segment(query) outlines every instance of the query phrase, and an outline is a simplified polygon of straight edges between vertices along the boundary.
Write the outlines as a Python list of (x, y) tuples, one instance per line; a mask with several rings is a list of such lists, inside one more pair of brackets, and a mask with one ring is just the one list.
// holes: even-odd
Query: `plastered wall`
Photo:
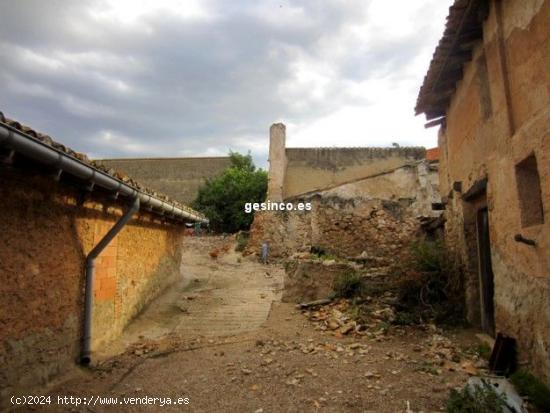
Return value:
[(424, 158), (425, 152), (424, 148), (286, 148), (286, 155), (287, 163), (284, 184), (284, 197), (289, 198), (316, 191), (325, 190), (348, 183), (352, 183), (366, 178), (392, 171), (403, 166)]
[[(475, 48), (471, 62), (467, 64), (447, 113), (447, 126), (440, 131), (440, 188), (447, 201), (446, 220), (446, 231), (448, 243), (460, 257), (464, 267), (466, 292), (469, 317), (474, 324), (479, 322), (479, 296), (478, 263), (475, 230), (475, 209), (486, 204), (489, 212), (491, 251), (495, 288), (494, 296), (496, 329), (518, 339), (521, 360), (528, 361), (536, 373), (550, 383), (550, 296), (550, 70), (550, 1), (531, 1), (523, 2), (501, 1), (501, 10), (491, 1), (490, 15), (484, 24), (483, 42)], [(537, 162), (545, 221), (525, 228), (522, 224), (516, 165), (533, 154)], [(478, 59), (486, 59), (488, 71), (488, 87), (491, 107), (489, 116), (483, 116), (487, 103), (482, 94), (483, 82), (478, 70)], [(462, 197), (476, 182), (488, 178), (486, 194), (467, 202)], [(535, 242), (537, 246), (530, 246), (513, 240), (517, 233)]]

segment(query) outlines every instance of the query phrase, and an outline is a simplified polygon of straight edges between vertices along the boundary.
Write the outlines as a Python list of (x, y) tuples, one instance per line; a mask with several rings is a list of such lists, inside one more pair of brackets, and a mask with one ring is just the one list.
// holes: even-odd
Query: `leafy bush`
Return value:
[(543, 411), (550, 411), (550, 389), (543, 383), (530, 373), (524, 370), (519, 370), (509, 377), (520, 395), (528, 397), (530, 401)]
[(392, 323), (396, 325), (413, 325), (417, 323), (418, 321), (418, 317), (414, 314), (410, 313), (406, 311), (402, 311), (397, 313)]
[(446, 250), (442, 240), (422, 240), (413, 242), (410, 247), (415, 265), (415, 268), (420, 271), (426, 273), (440, 273), (445, 270), (446, 264)]
[(198, 196), (192, 204), (194, 208), (204, 213), (210, 220), (211, 228), (215, 231), (232, 233), (242, 230), (248, 230), (253, 220), (254, 214), (244, 212), (245, 203), (256, 203), (265, 201), (267, 190), (267, 172), (255, 167), (250, 154), (246, 155), (230, 152), (231, 166), (220, 175), (207, 181), (199, 190)]
[(245, 232), (239, 232), (236, 238), (237, 244), (235, 248), (235, 251), (240, 252), (244, 251), (248, 242), (249, 238), (249, 234)]
[(492, 352), (492, 348), (488, 344), (484, 343), (467, 346), (462, 349), (462, 353), (466, 356), (476, 356), (484, 359), (488, 361), (490, 358)]
[(446, 413), (497, 413), (502, 412), (505, 405), (505, 398), (495, 392), (495, 390), (490, 386), (477, 386), (471, 387), (467, 386), (459, 391), (452, 389), (446, 405)]
[(410, 262), (406, 263), (405, 267), (413, 269), (402, 283), (399, 293), (397, 310), (408, 313), (407, 323), (419, 322), (425, 319), (432, 319), (438, 323), (455, 324), (463, 322), (463, 295), (460, 276), (448, 254), (444, 244), (440, 241), (421, 240), (412, 244), (410, 250), (411, 254)]
[(333, 288), (336, 297), (345, 298), (350, 298), (361, 295), (362, 285), (362, 278), (360, 274), (355, 272), (346, 272), (348, 273), (341, 274), (336, 277), (334, 281)]

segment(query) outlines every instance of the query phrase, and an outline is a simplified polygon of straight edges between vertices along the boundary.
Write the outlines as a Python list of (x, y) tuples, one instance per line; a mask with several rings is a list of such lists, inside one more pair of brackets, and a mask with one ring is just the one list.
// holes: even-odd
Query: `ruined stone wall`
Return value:
[(408, 253), (408, 246), (413, 239), (419, 227), (419, 216), (436, 216), (440, 213), (431, 209), (432, 202), (440, 202), (437, 190), (437, 164), (421, 161), (386, 173), (304, 196), (286, 199), (295, 203), (302, 202), (312, 202), (312, 210), (284, 212), (270, 211), (256, 214), (252, 228), (248, 248), (250, 253), (259, 251), (262, 239), (270, 241), (272, 256), (288, 256), (300, 251), (308, 252), (312, 246), (322, 248), (328, 253), (344, 258), (355, 257), (362, 254), (368, 256), (382, 266), (387, 266), (399, 261), (400, 255)]
[[(524, 2), (503, 2), (500, 17), (494, 1), (484, 25), (483, 43), (474, 48), (472, 61), (465, 66), (463, 79), (458, 84), (447, 114), (447, 127), (440, 131), (440, 189), (447, 202), (445, 214), (447, 242), (460, 259), (465, 270), (466, 293), (469, 319), (479, 324), (480, 307), (475, 213), (477, 209), (486, 205), (489, 212), (491, 252), (495, 288), (494, 297), (496, 330), (517, 338), (521, 359), (528, 360), (536, 373), (550, 384), (550, 312), (547, 304), (550, 298), (550, 131), (550, 73), (547, 69), (550, 64), (550, 0), (532, 0)], [(522, 160), (535, 158), (541, 190), (521, 182)], [(544, 215), (536, 222), (525, 226), (525, 215), (531, 211), (524, 205), (540, 197)], [(463, 195), (486, 177), (487, 181), (486, 193), (465, 201)], [(514, 241), (516, 233), (535, 241), (536, 247)], [(487, 73), (483, 76), (483, 60), (487, 66)]]
[(381, 265), (389, 265), (409, 243), (418, 229), (418, 222), (407, 210), (407, 203), (377, 200), (346, 200), (335, 197), (315, 196), (304, 200), (312, 202), (312, 212), (301, 211), (285, 212), (264, 212), (257, 215), (251, 233), (249, 248), (251, 252), (257, 252), (263, 238), (270, 242), (272, 256), (288, 256), (296, 252), (309, 252), (312, 247), (320, 248), (329, 254), (344, 258), (356, 257), (362, 254), (379, 261)]
[[(50, 177), (26, 170), (2, 167), (0, 171), (0, 226), (2, 233), (0, 240), (0, 363), (0, 400), (6, 400), (5, 396), (39, 389), (52, 378), (68, 371), (75, 365), (79, 352), (83, 311), (84, 277), (84, 257), (120, 216), (126, 205), (105, 199), (95, 192), (82, 205), (80, 193), (67, 184), (57, 183)], [(148, 301), (179, 276), (181, 228), (152, 222), (152, 216), (144, 214), (133, 219), (98, 258), (94, 295), (93, 348), (118, 335), (130, 319), (135, 316)]]
[(164, 194), (184, 204), (189, 204), (196, 198), (199, 188), (205, 181), (218, 175), (231, 164), (229, 157), (196, 157), (194, 158), (173, 158), (129, 159), (107, 159), (97, 161), (108, 167), (122, 171), (148, 187)]

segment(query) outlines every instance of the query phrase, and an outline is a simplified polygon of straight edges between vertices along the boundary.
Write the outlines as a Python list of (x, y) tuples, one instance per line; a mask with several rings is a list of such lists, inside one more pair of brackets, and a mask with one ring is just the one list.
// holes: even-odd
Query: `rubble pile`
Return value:
[[(325, 332), (337, 338), (353, 337), (359, 340), (364, 338), (377, 341), (390, 340), (395, 332), (402, 333), (404, 327), (392, 325), (396, 318), (396, 312), (392, 304), (396, 298), (390, 292), (378, 298), (368, 297), (365, 301), (358, 303), (348, 299), (335, 300), (328, 304), (302, 309), (302, 313), (309, 321), (313, 323), (316, 330)], [(475, 353), (466, 353), (455, 343), (443, 334), (442, 330), (432, 324), (428, 323), (410, 327), (414, 331), (425, 337), (413, 346), (413, 351), (419, 355), (423, 361), (417, 365), (417, 369), (433, 375), (440, 375), (443, 370), (450, 371), (460, 371), (472, 376), (478, 375), (487, 369), (487, 361)], [(408, 358), (401, 354), (388, 354), (389, 358), (400, 360)]]
[(315, 324), (315, 329), (318, 330), (328, 332), (337, 337), (347, 335), (356, 335), (360, 336), (365, 335), (372, 338), (381, 338), (394, 320), (396, 316), (394, 308), (390, 303), (395, 297), (390, 293), (386, 293), (381, 298), (376, 298), (368, 297), (362, 300), (338, 299), (326, 305), (303, 310), (303, 314), (311, 321)]
[(442, 332), (433, 325), (428, 326), (432, 333), (420, 344), (414, 348), (425, 360), (418, 369), (434, 375), (438, 375), (445, 371), (460, 371), (466, 373), (471, 376), (476, 376), (488, 370), (487, 361), (482, 358), (476, 353), (466, 353), (450, 339), (442, 334)]

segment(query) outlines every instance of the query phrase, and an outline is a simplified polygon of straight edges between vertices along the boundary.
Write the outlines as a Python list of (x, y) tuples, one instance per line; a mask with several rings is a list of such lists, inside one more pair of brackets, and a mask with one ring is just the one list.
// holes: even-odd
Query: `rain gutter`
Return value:
[(82, 161), (71, 155), (49, 145), (32, 136), (6, 124), (0, 122), (0, 144), (8, 147), (14, 151), (57, 170), (59, 175), (62, 171), (88, 182), (89, 188), (100, 187), (110, 192), (116, 196), (121, 195), (129, 197), (130, 199), (139, 198), (141, 207), (156, 214), (176, 220), (185, 220), (204, 223), (208, 223), (208, 219), (194, 211), (178, 207), (134, 188), (120, 180)]

